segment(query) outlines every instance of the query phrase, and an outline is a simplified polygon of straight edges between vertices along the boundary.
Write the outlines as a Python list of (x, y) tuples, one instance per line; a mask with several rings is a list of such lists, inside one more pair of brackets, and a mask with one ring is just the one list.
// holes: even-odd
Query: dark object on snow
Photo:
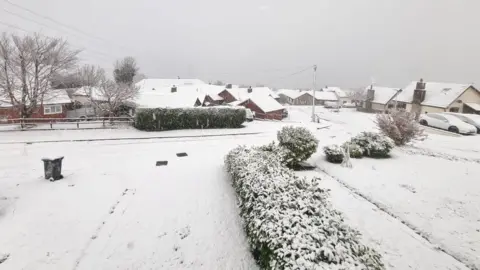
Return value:
[(156, 166), (166, 166), (168, 163), (168, 161), (157, 161), (156, 164)]
[(183, 157), (188, 156), (187, 153), (183, 152), (175, 154), (178, 156), (176, 157)]
[(301, 162), (300, 162), (295, 166), (291, 168), (295, 171), (306, 171), (313, 170), (317, 167), (315, 166), (310, 164), (303, 161)]
[(63, 156), (53, 159), (43, 158), (42, 160), (44, 163), (44, 169), (45, 179), (52, 181), (58, 180), (63, 178), (62, 174), (61, 173)]
[(9, 258), (10, 254), (0, 254), (0, 264), (1, 264), (7, 260)]

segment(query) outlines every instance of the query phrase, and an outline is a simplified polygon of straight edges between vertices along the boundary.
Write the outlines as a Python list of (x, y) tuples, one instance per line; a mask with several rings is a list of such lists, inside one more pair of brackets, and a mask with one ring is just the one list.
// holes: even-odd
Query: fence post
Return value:
[(81, 120), (77, 120), (77, 128), (79, 128), (79, 121)]
[(53, 125), (51, 119), (50, 122), (50, 128), (53, 129)]
[(24, 129), (24, 118), (23, 115), (21, 121), (20, 119), (21, 125), (21, 129)]

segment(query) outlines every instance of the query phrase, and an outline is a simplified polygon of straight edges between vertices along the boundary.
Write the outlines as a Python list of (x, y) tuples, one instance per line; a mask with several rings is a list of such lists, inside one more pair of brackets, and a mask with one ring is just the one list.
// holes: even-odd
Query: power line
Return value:
[(107, 42), (109, 42), (103, 39), (92, 35), (76, 28), (72, 26), (67, 25), (50, 17), (40, 14), (30, 9), (14, 3), (8, 0), (3, 0), (6, 2), (11, 5), (26, 11), (32, 14), (60, 25), (64, 27), (83, 34), (89, 37), (93, 38)]
[[(12, 15), (16, 16), (22, 19), (35, 23), (43, 26), (56, 31), (60, 31), (59, 30), (51, 28), (51, 27), (47, 25), (32, 19), (28, 18), (25, 17), (19, 14), (9, 11), (4, 8), (3, 10), (8, 13)], [(94, 52), (103, 56), (108, 56), (112, 57), (117, 58), (117, 56), (106, 54), (108, 53), (92, 50), (90, 48), (90, 51)], [(23, 29), (22, 29), (20, 30), (27, 31)], [(26, 32), (30, 32), (32, 31), (28, 31)], [(83, 49), (81, 50), (85, 50), (87, 49)], [(15, 28), (19, 29), (18, 27)], [(79, 37), (78, 35), (77, 37)]]
[(309, 70), (315, 66), (311, 65), (303, 69), (298, 71), (291, 74), (286, 75), (278, 78), (279, 79), (275, 79), (275, 81), (272, 81), (266, 84), (272, 84), (280, 80), (282, 80), (286, 78), (291, 77), (304, 72), (308, 70)]
[[(69, 45), (72, 47), (82, 51), (90, 53), (94, 53), (98, 55), (102, 56), (110, 60), (111, 60), (110, 57), (112, 57), (112, 56), (116, 58), (115, 56), (111, 55), (110, 56), (102, 52), (84, 48), (80, 48), (72, 45)], [(0, 24), (2, 24), (9, 27), (25, 32), (30, 33), (35, 33), (31, 31), (30, 31), (12, 24), (7, 23), (2, 21), (0, 21)], [(53, 38), (40, 34), (39, 35), (43, 36), (48, 39), (52, 39)]]
[(42, 18), (64, 27), (82, 34), (83, 35), (106, 43), (112, 45), (117, 46), (120, 48), (125, 49), (129, 49), (122, 46), (120, 46), (109, 41), (103, 38), (98, 37), (75, 27), (68, 25), (50, 17), (45, 15), (43, 15), (30, 9), (14, 3), (8, 0), (2, 0), (5, 2), (20, 9), (24, 10), (34, 15)]

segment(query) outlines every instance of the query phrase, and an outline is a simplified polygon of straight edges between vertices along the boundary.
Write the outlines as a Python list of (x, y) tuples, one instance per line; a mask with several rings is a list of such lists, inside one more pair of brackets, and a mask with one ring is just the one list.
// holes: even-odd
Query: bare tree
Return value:
[(147, 76), (145, 74), (141, 73), (137, 73), (134, 77), (133, 79), (133, 83), (137, 83), (144, 79), (147, 79)]
[(366, 91), (360, 90), (362, 91), (352, 91), (348, 93), (348, 98), (352, 100), (355, 105), (358, 106), (361, 102), (366, 100)]
[(84, 90), (89, 97), (96, 110), (104, 116), (118, 116), (122, 114), (125, 108), (131, 108), (135, 106), (134, 104), (135, 98), (138, 93), (138, 88), (130, 84), (120, 82), (116, 82), (107, 78), (103, 69), (89, 65), (85, 65), (79, 69), (78, 74), (80, 80), (84, 86)]
[(134, 78), (139, 70), (137, 66), (136, 61), (133, 57), (125, 57), (125, 58), (115, 63), (114, 73), (114, 77), (115, 81), (119, 84), (126, 84), (130, 86), (134, 83)]
[(14, 107), (20, 111), (21, 117), (30, 117), (43, 103), (44, 96), (51, 90), (51, 82), (54, 76), (67, 71), (74, 67), (77, 61), (77, 56), (80, 51), (70, 49), (68, 43), (62, 39), (43, 37), (37, 34), (30, 36), (26, 36), (8, 35), (4, 33), (0, 41), (0, 63), (1, 67), (0, 76), (0, 89), (3, 95)]

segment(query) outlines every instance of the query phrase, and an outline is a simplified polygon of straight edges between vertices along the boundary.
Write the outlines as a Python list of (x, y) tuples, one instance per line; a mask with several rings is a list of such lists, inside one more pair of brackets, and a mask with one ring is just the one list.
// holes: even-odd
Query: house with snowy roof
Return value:
[[(285, 104), (296, 105), (312, 105), (313, 101), (313, 95), (311, 90), (297, 90), (284, 89), (277, 91), (280, 97), (280, 101)], [(335, 102), (339, 99), (333, 91), (324, 92), (326, 91), (315, 91), (315, 105), (323, 105), (327, 102)]]
[(242, 101), (248, 98), (251, 94), (268, 96), (278, 101), (279, 97), (278, 94), (268, 87), (256, 87), (240, 88), (234, 87), (231, 85), (227, 85), (224, 90), (219, 93), (218, 95), (223, 98), (225, 103), (230, 103), (234, 101)]
[[(67, 118), (67, 110), (69, 106), (72, 102), (66, 90), (67, 89), (50, 89), (44, 93), (43, 99), (38, 101), (38, 105), (34, 109), (31, 118)], [(21, 114), (18, 104), (12, 104), (11, 101), (4, 98), (0, 102), (0, 118), (7, 119), (13, 119), (20, 118)], [(17, 100), (21, 100), (18, 97)]]
[(417, 114), (424, 113), (451, 112), (468, 113), (480, 113), (480, 92), (471, 84), (446, 83), (432, 82), (426, 82), (421, 79), (417, 81), (412, 82), (404, 88), (401, 91), (396, 98), (398, 103), (398, 107)]
[(285, 109), (280, 103), (270, 96), (261, 94), (252, 94), (242, 101), (238, 103), (238, 106), (242, 106), (248, 108), (254, 112), (255, 112), (255, 117), (258, 118), (263, 119), (282, 120), (284, 113)]
[(346, 102), (351, 102), (351, 99), (345, 91), (338, 87), (325, 86), (325, 87), (320, 90), (323, 92), (331, 92), (335, 93), (336, 96), (339, 101), (343, 104), (348, 103)]
[(384, 112), (390, 109), (394, 108), (396, 100), (395, 99), (397, 95), (401, 92), (401, 88), (383, 87), (384, 86), (369, 85), (365, 90), (367, 94), (367, 98), (363, 104), (363, 110), (370, 112)]

